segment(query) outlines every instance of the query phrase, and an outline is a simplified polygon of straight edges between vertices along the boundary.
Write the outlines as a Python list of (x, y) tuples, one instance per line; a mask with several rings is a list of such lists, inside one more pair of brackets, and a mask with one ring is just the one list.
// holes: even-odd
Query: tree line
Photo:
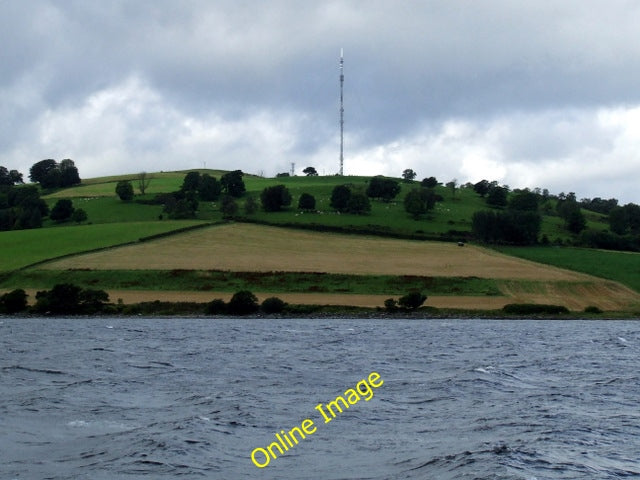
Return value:
[(61, 222), (73, 220), (79, 223), (87, 220), (87, 215), (84, 210), (74, 208), (71, 200), (61, 198), (51, 209), (41, 197), (42, 190), (69, 187), (80, 183), (80, 176), (74, 162), (68, 158), (59, 163), (52, 159), (47, 159), (35, 163), (30, 169), (29, 179), (35, 184), (24, 185), (22, 174), (15, 170), (8, 170), (5, 166), (0, 166), (0, 231), (38, 228), (42, 226), (43, 220), (47, 217), (56, 222)]

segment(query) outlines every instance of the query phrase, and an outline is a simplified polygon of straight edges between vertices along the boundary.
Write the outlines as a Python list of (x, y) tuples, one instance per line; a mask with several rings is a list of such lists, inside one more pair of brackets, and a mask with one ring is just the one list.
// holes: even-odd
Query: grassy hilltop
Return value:
[[(288, 301), (321, 302), (381, 306), (385, 297), (398, 296), (414, 289), (423, 291), (435, 302), (448, 307), (493, 308), (514, 300), (565, 304), (575, 310), (591, 304), (607, 310), (640, 310), (640, 254), (546, 246), (500, 248), (500, 253), (470, 245), (462, 248), (451, 242), (444, 248), (429, 240), (458, 240), (471, 238), (473, 212), (487, 209), (485, 201), (470, 188), (450, 189), (440, 185), (434, 190), (443, 199), (426, 215), (417, 221), (404, 211), (403, 197), (420, 182), (400, 182), (401, 191), (391, 203), (372, 199), (370, 215), (337, 214), (329, 205), (333, 188), (344, 183), (365, 189), (371, 177), (303, 176), (267, 178), (244, 174), (246, 193), (237, 200), (239, 208), (236, 221), (254, 223), (230, 229), (222, 214), (220, 202), (200, 202), (194, 219), (170, 221), (160, 205), (148, 204), (156, 195), (179, 190), (188, 171), (154, 173), (144, 196), (137, 194), (132, 202), (122, 202), (115, 193), (117, 181), (130, 180), (136, 190), (136, 174), (84, 180), (80, 185), (56, 191), (43, 197), (51, 207), (60, 199), (72, 199), (74, 207), (85, 210), (89, 219), (81, 224), (45, 222), (42, 229), (0, 232), (0, 291), (23, 287), (32, 293), (64, 281), (109, 291), (113, 299), (188, 299), (205, 302), (241, 289), (288, 297)], [(260, 194), (266, 187), (284, 184), (292, 195), (291, 206), (278, 212), (244, 213), (243, 205), (250, 196), (260, 202)], [(568, 244), (573, 238), (557, 215), (543, 215), (541, 234), (557, 243)], [(296, 208), (299, 196), (305, 192), (316, 197), (316, 213), (302, 212)], [(607, 230), (606, 216), (585, 211), (588, 229)], [(612, 282), (576, 274), (557, 274), (559, 267), (619, 283), (614, 289)], [(226, 172), (197, 170), (218, 178)], [(515, 257), (556, 266), (540, 267)], [(366, 234), (357, 237), (346, 233)]]

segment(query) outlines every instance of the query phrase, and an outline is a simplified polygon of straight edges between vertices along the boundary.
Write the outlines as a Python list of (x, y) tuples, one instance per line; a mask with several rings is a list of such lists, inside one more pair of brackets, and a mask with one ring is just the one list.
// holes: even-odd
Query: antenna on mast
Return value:
[(339, 175), (342, 176), (343, 175), (344, 153), (344, 116), (343, 93), (344, 76), (343, 69), (343, 50), (341, 47), (340, 58), (340, 122), (340, 166)]

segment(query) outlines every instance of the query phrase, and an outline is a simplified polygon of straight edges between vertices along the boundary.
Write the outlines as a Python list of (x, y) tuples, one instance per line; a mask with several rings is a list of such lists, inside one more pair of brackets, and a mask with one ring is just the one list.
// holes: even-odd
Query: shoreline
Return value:
[[(246, 315), (233, 315), (229, 314), (213, 315), (202, 313), (196, 313), (191, 310), (177, 310), (170, 314), (164, 309), (174, 304), (157, 304), (164, 310), (155, 312), (151, 311), (125, 313), (116, 311), (109, 311), (93, 314), (40, 314), (29, 312), (13, 314), (0, 313), (0, 319), (74, 319), (78, 320), (98, 318), (129, 319), (143, 318), (154, 319), (198, 319), (214, 321), (223, 320), (245, 321), (266, 320), (298, 320), (302, 321), (325, 320), (412, 320), (416, 321), (433, 320), (457, 320), (461, 321), (484, 320), (540, 320), (561, 321), (565, 320), (604, 321), (640, 321), (640, 312), (608, 312), (596, 313), (574, 312), (559, 314), (535, 314), (521, 315), (509, 314), (501, 310), (475, 310), (435, 309), (426, 306), (425, 311), (419, 310), (412, 312), (390, 312), (382, 310), (374, 310), (356, 309), (348, 311), (341, 311), (330, 306), (322, 306), (326, 311), (302, 312), (297, 312), (270, 314), (260, 312)], [(141, 305), (134, 304), (127, 307), (135, 308)]]

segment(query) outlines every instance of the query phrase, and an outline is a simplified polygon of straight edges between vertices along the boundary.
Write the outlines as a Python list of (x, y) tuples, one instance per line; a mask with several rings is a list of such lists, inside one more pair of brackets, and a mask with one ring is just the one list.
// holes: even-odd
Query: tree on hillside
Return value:
[(622, 207), (625, 211), (626, 218), (629, 231), (633, 234), (640, 234), (640, 206), (636, 204), (632, 203), (628, 203)]
[(29, 178), (34, 182), (38, 183), (44, 188), (60, 188), (69, 187), (80, 183), (80, 179), (78, 171), (74, 163), (71, 159), (62, 160), (59, 165), (54, 159), (47, 159), (38, 162), (30, 168), (30, 174)]
[(3, 166), (0, 166), (0, 186), (13, 186), (13, 182), (9, 174), (9, 172), (7, 168)]
[(330, 200), (330, 206), (334, 209), (339, 212), (344, 212), (347, 210), (347, 206), (349, 199), (351, 195), (351, 189), (346, 185), (338, 185), (333, 188)]
[(64, 188), (72, 186), (81, 183), (81, 181), (78, 170), (73, 160), (69, 159), (64, 159), (59, 164), (58, 168), (60, 172), (60, 182), (58, 186)]
[(371, 205), (368, 196), (364, 192), (360, 191), (352, 191), (347, 203), (346, 212), (353, 214), (361, 215), (368, 214), (371, 210)]
[(200, 181), (198, 187), (198, 193), (200, 200), (205, 201), (217, 201), (221, 193), (222, 188), (220, 182), (215, 178), (206, 173), (200, 176)]
[(255, 214), (258, 210), (259, 206), (257, 201), (255, 197), (253, 195), (246, 197), (244, 204), (244, 213), (247, 215), (251, 215)]
[(621, 235), (628, 233), (628, 221), (625, 209), (619, 206), (614, 208), (610, 211), (608, 219), (609, 225), (610, 230), (616, 234)]
[(75, 209), (74, 208), (71, 199), (59, 199), (56, 203), (52, 209), (49, 216), (53, 220), (59, 223), (66, 221), (70, 219)]
[(199, 204), (196, 191), (179, 191), (178, 192), (174, 192), (168, 197), (163, 210), (168, 214), (169, 218), (176, 219), (183, 219), (194, 218), (198, 209)]
[(507, 205), (508, 201), (508, 190), (504, 187), (496, 185), (489, 188), (486, 199), (486, 204), (495, 207), (503, 207)]
[(536, 244), (541, 226), (541, 216), (536, 212), (512, 210), (505, 211), (478, 211), (473, 214), (472, 221), (472, 230), (475, 237), (479, 240), (486, 243), (523, 245)]
[(180, 190), (184, 192), (189, 191), (197, 191), (199, 187), (200, 179), (200, 173), (196, 171), (192, 171), (187, 173), (184, 179)]
[(41, 161), (40, 161), (31, 166), (30, 171), (29, 177), (32, 182), (42, 184), (45, 180), (48, 174), (53, 170), (57, 168), (57, 162), (52, 159), (46, 159)]
[(85, 210), (81, 208), (75, 208), (71, 216), (71, 220), (76, 223), (80, 223), (85, 222), (88, 218), (88, 216)]
[(401, 190), (400, 185), (398, 181), (380, 176), (377, 176), (370, 179), (366, 192), (368, 197), (381, 199), (385, 202), (389, 202), (398, 195)]
[(6, 197), (0, 196), (0, 230), (21, 229), (25, 229), (38, 228), (42, 226), (42, 218), (49, 214), (49, 209), (45, 201), (41, 199), (38, 187), (34, 185), (19, 186), (7, 187)]
[(8, 170), (5, 166), (0, 166), (0, 186), (13, 186), (17, 184), (21, 184), (25, 182), (23, 182), (22, 174), (15, 170)]
[(417, 174), (411, 169), (405, 169), (402, 174), (402, 177), (405, 182), (410, 182), (414, 180), (416, 178)]
[(580, 202), (582, 208), (592, 211), (607, 215), (612, 211), (612, 209), (618, 206), (618, 200), (614, 198), (609, 199), (605, 200), (599, 197), (591, 199), (582, 199)]
[(224, 195), (221, 200), (221, 210), (223, 218), (228, 219), (233, 218), (237, 214), (238, 210), (238, 206), (234, 198), (230, 195)]
[(9, 170), (9, 175), (13, 183), (13, 185), (24, 184), (23, 177), (22, 173), (21, 173), (16, 170)]
[(318, 176), (318, 174), (315, 168), (310, 166), (304, 169), (303, 172), (304, 173), (308, 176)]
[(455, 198), (455, 196), (458, 186), (458, 182), (455, 178), (448, 182), (447, 181), (446, 187), (450, 189), (452, 197), (453, 198)]
[(143, 171), (138, 174), (137, 179), (137, 184), (141, 195), (144, 195), (151, 182), (152, 178), (151, 176), (147, 174), (148, 173)]
[(521, 191), (514, 192), (508, 202), (509, 209), (515, 210), (528, 211), (534, 211), (534, 212), (538, 210), (538, 195), (528, 190), (523, 190)]
[(434, 207), (436, 202), (436, 195), (431, 188), (416, 188), (407, 193), (404, 199), (404, 203), (405, 211), (413, 216), (414, 219), (418, 219)]
[(421, 182), (421, 186), (427, 188), (435, 188), (438, 184), (439, 183), (436, 178), (437, 177), (430, 176), (432, 177), (424, 178)]
[(308, 193), (302, 193), (299, 198), (298, 205), (299, 210), (314, 211), (316, 207), (316, 201), (314, 196)]
[(565, 222), (565, 227), (571, 232), (577, 234), (586, 228), (586, 220), (580, 209), (580, 205), (576, 199), (575, 193), (571, 192), (568, 195), (560, 194), (556, 206), (556, 210), (561, 218), (563, 218)]
[(484, 179), (474, 184), (473, 188), (476, 193), (482, 197), (484, 197), (488, 194), (491, 187), (491, 186), (488, 180)]
[(134, 196), (134, 191), (131, 182), (127, 180), (120, 180), (116, 185), (115, 191), (119, 198), (123, 201), (127, 202), (132, 200)]
[(236, 171), (229, 172), (223, 175), (220, 180), (222, 188), (222, 191), (232, 196), (237, 198), (242, 196), (245, 191), (245, 185), (242, 179), (244, 173), (240, 170), (234, 170)]
[(281, 210), (282, 207), (289, 206), (291, 203), (292, 198), (289, 191), (285, 185), (274, 185), (276, 186), (266, 187), (262, 192), (260, 198), (264, 210), (268, 212), (273, 212)]
[(619, 235), (624, 235), (629, 234), (636, 235), (640, 234), (640, 206), (634, 203), (630, 203), (623, 206), (614, 207), (609, 214), (609, 227), (611, 231)]

